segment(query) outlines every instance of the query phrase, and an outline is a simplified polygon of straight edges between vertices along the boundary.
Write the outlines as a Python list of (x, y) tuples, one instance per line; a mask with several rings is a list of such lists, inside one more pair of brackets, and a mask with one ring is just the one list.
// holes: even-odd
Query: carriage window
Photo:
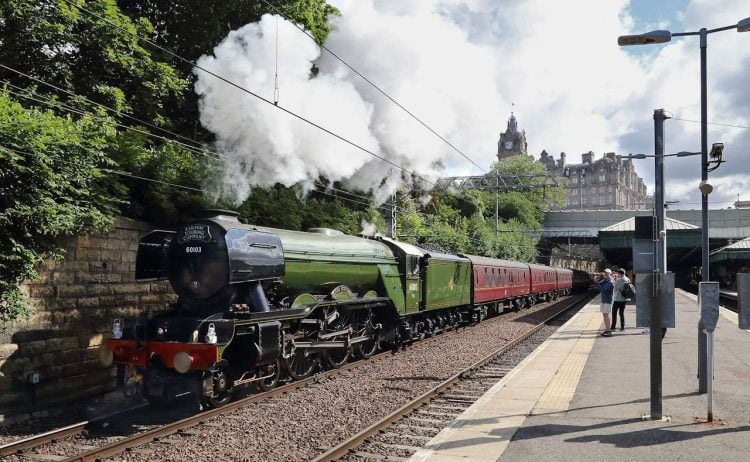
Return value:
[(488, 268), (484, 268), (484, 286), (486, 289), (489, 285), (489, 273)]

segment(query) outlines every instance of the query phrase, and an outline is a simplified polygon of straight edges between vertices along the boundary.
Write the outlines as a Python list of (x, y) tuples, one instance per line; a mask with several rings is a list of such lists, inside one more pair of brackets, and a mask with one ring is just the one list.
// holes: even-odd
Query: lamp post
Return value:
[[(683, 151), (671, 154), (664, 154), (664, 121), (669, 118), (662, 109), (656, 109), (654, 113), (655, 155), (639, 154), (630, 154), (625, 158), (634, 159), (654, 158), (655, 185), (654, 204), (654, 212), (656, 216), (656, 224), (653, 235), (654, 275), (655, 284), (653, 298), (659, 298), (656, 281), (667, 275), (667, 252), (665, 210), (668, 203), (665, 198), (664, 157), (683, 157), (700, 155), (700, 152), (689, 152)], [(661, 308), (652, 303), (650, 317), (650, 389), (651, 399), (650, 418), (654, 420), (661, 420), (663, 416), (662, 411), (662, 350), (661, 345), (662, 315)], [(715, 143), (713, 149), (723, 148), (723, 143)], [(717, 158), (721, 158), (720, 152)]]
[[(622, 46), (664, 43), (671, 41), (671, 37), (692, 36), (699, 36), (700, 40), (701, 74), (701, 185), (707, 185), (709, 167), (707, 133), (707, 38), (708, 34), (734, 29), (738, 32), (750, 32), (750, 16), (733, 25), (710, 29), (702, 28), (698, 31), (674, 33), (666, 30), (657, 30), (643, 34), (622, 36), (618, 37), (618, 45)], [(701, 278), (704, 283), (709, 281), (709, 268), (708, 195), (702, 186), (701, 190), (702, 198), (702, 222), (701, 245), (702, 249)], [(698, 326), (698, 362), (699, 392), (705, 393), (707, 389), (707, 368), (706, 335), (700, 320)]]

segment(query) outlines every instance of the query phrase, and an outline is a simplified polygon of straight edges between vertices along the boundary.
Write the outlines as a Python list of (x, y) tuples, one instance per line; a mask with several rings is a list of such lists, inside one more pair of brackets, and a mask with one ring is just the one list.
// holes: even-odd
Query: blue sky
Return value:
[[(631, 0), (629, 10), (636, 21), (635, 28), (644, 31), (660, 28), (666, 26), (668, 30), (678, 31), (684, 27), (682, 22), (681, 13), (685, 8), (689, 2), (688, 0)], [(694, 25), (688, 25), (688, 27), (694, 27)]]

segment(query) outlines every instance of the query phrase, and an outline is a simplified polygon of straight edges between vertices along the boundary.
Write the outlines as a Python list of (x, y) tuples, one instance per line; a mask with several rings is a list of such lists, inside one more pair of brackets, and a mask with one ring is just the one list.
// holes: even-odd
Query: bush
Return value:
[(113, 126), (99, 118), (82, 117), (78, 120), (57, 116), (50, 112), (24, 108), (4, 91), (0, 91), (0, 233), (4, 236), (0, 243), (0, 321), (6, 323), (27, 315), (24, 299), (17, 286), (22, 280), (37, 278), (36, 267), (46, 258), (60, 258), (64, 252), (58, 241), (59, 237), (105, 230), (111, 222), (110, 216), (116, 204), (99, 179), (104, 175), (100, 167), (107, 162), (105, 151), (114, 132)]

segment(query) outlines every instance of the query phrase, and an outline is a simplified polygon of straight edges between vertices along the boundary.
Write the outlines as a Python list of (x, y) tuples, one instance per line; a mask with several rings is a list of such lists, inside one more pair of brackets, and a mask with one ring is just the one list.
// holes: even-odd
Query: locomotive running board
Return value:
[(272, 310), (267, 312), (245, 313), (235, 313), (236, 319), (241, 320), (246, 320), (254, 322), (261, 322), (267, 320), (271, 320), (278, 321), (305, 318), (318, 308), (331, 307), (345, 307), (351, 310), (368, 309), (389, 305), (393, 302), (387, 297), (372, 298), (349, 300), (342, 301), (330, 300), (303, 305), (297, 308), (285, 310)]

